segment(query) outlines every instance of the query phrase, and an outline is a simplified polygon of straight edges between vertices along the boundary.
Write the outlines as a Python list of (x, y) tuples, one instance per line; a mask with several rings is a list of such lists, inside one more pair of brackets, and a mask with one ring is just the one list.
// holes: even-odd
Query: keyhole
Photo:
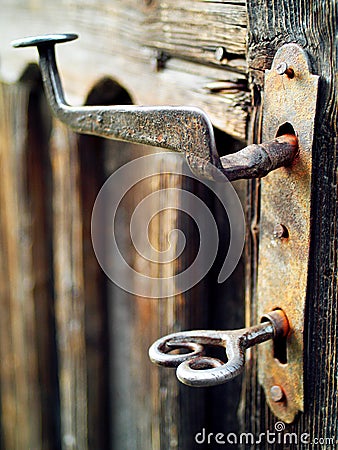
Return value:
[(282, 336), (274, 339), (273, 344), (274, 358), (278, 360), (281, 364), (287, 364), (287, 338)]
[(280, 125), (280, 126), (277, 131), (275, 137), (278, 137), (287, 134), (296, 135), (296, 133), (293, 127), (290, 122), (285, 122), (284, 124)]
[[(278, 336), (274, 338), (273, 343), (273, 354), (274, 358), (280, 362), (282, 364), (287, 364), (287, 335), (283, 336)], [(269, 319), (263, 316), (261, 322), (265, 322), (269, 320)], [(275, 308), (275, 310), (281, 310), (281, 308)]]

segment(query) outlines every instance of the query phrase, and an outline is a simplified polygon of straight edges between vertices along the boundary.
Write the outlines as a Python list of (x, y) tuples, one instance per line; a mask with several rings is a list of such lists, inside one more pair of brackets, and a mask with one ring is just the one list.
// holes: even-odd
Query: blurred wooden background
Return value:
[[(80, 40), (58, 49), (67, 98), (78, 104), (190, 104), (205, 109), (221, 131), (217, 131), (218, 146), (224, 154), (237, 150), (245, 139), (250, 95), (247, 88), (245, 52), (246, 8), (244, 2), (220, 3), (198, 1), (152, 2), (123, 1), (105, 2), (20, 2), (4, 4), (1, 23), (3, 67), (0, 102), (0, 154), (2, 175), (0, 180), (1, 272), (0, 356), (1, 440), (3, 449), (51, 450), (68, 449), (90, 450), (191, 449), (195, 447), (194, 436), (203, 426), (232, 431), (240, 429), (236, 415), (240, 396), (240, 380), (226, 387), (194, 390), (179, 384), (173, 371), (157, 368), (148, 361), (147, 351), (152, 341), (169, 332), (197, 328), (233, 328), (244, 324), (243, 264), (239, 265), (231, 280), (220, 286), (216, 281), (227, 247), (220, 248), (217, 260), (209, 276), (187, 293), (161, 300), (140, 298), (124, 292), (108, 280), (97, 263), (92, 247), (90, 229), (92, 207), (100, 188), (109, 175), (126, 162), (159, 150), (86, 136), (77, 136), (51, 117), (45, 101), (34, 49), (12, 51), (9, 40), (26, 35), (54, 32), (74, 31), (80, 34)], [(141, 199), (154, 190), (172, 187), (188, 189), (203, 199), (214, 213), (222, 234), (227, 234), (227, 220), (213, 196), (197, 182), (190, 183), (178, 176), (164, 174), (140, 185), (124, 203), (124, 218), (116, 231), (134, 268), (143, 263), (130, 243), (128, 218)], [(191, 221), (172, 209), (152, 221), (151, 235), (160, 249), (168, 231), (178, 227), (187, 235), (187, 248), (181, 259), (166, 266), (167, 273), (173, 273), (188, 265), (196, 255), (199, 237)], [(157, 169), (161, 172), (180, 169), (176, 159), (165, 158)], [(153, 265), (148, 269), (156, 277), (164, 267)], [(215, 57), (217, 47), (224, 50), (223, 58)], [(238, 190), (243, 195), (245, 183), (237, 183)]]

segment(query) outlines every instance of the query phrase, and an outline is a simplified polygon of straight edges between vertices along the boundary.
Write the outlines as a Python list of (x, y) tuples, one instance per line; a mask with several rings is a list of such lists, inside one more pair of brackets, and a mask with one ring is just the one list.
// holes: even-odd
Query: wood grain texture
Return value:
[(108, 366), (109, 368), (107, 299), (106, 292), (106, 278), (97, 262), (92, 246), (91, 235), (91, 216), (94, 202), (104, 179), (102, 170), (103, 164), (100, 157), (104, 154), (101, 150), (102, 145), (99, 139), (88, 136), (81, 136), (78, 141), (80, 172), (80, 177), (79, 181), (81, 196), (83, 267), (85, 315), (84, 327), (86, 350), (87, 392), (88, 400), (87, 418), (88, 438), (88, 447), (92, 450), (109, 449), (109, 395), (106, 395), (109, 391)]
[[(189, 448), (184, 442), (192, 440), (194, 429), (202, 426), (205, 410), (205, 394), (203, 390), (191, 393), (181, 389), (173, 371), (157, 367), (151, 363), (148, 357), (148, 348), (159, 337), (174, 331), (204, 326), (206, 318), (207, 302), (205, 292), (206, 286), (202, 284), (189, 293), (161, 299), (140, 297), (126, 292), (110, 282), (108, 299), (111, 361), (111, 401), (112, 415), (111, 419), (112, 439), (111, 448), (127, 448), (133, 450), (141, 448), (151, 448), (155, 450)], [(130, 241), (129, 228), (131, 215), (140, 201), (153, 192), (160, 190), (160, 196), (147, 208), (143, 208), (144, 218), (148, 220), (154, 212), (165, 206), (169, 199), (165, 188), (175, 188), (178, 192), (170, 194), (172, 203), (176, 199), (177, 207), (180, 207), (179, 193), (182, 186), (182, 178), (178, 175), (164, 173), (171, 170), (179, 172), (181, 161), (174, 154), (173, 158), (157, 158), (158, 163), (153, 163), (151, 167), (156, 175), (141, 182), (127, 193), (121, 205), (121, 211), (117, 218), (115, 231), (120, 244), (120, 248), (128, 262), (136, 270), (151, 277), (171, 276), (176, 273), (177, 261), (165, 264), (151, 263), (138, 254)], [(167, 247), (167, 237), (170, 230), (183, 227), (178, 218), (179, 212), (173, 208), (156, 215), (151, 222), (149, 230), (149, 237), (155, 248), (163, 249)], [(123, 164), (140, 156), (153, 153), (152, 148), (142, 147), (106, 141), (106, 167), (109, 174), (113, 172)], [(188, 260), (195, 251), (195, 246), (190, 243), (184, 254)], [(139, 227), (139, 233), (147, 240), (147, 230), (143, 227)], [(194, 416), (195, 409), (199, 411), (198, 416)], [(190, 229), (182, 228), (189, 233)], [(174, 243), (171, 250), (175, 251)]]
[[(135, 104), (161, 104), (198, 106), (206, 110), (215, 126), (237, 138), (245, 140), (247, 115), (250, 104), (250, 95), (247, 89), (245, 52), (246, 8), (243, 2), (206, 2), (197, 0), (186, 2), (156, 2), (148, 7), (142, 2), (135, 0), (107, 2), (79, 1), (63, 2), (57, 5), (50, 0), (42, 3), (14, 2), (3, 7), (1, 18), (2, 39), (5, 44), (0, 51), (2, 62), (2, 78), (15, 81), (26, 64), (38, 58), (35, 49), (10, 49), (10, 41), (22, 35), (28, 35), (71, 30), (80, 34), (80, 40), (60, 47), (58, 51), (61, 71), (64, 76), (67, 96), (71, 102), (83, 103), (86, 95), (99, 80), (107, 76), (115, 79), (128, 90)], [(228, 53), (227, 58), (220, 62), (215, 57), (216, 47), (224, 47)], [(166, 62), (161, 64), (164, 53)], [(11, 26), (15, 21), (16, 27)]]
[(0, 104), (1, 114), (0, 128), (1, 180), (0, 187), (1, 219), (1, 268), (0, 272), (1, 298), (1, 368), (0, 372), (1, 386), (1, 437), (3, 448), (13, 448), (58, 449), (58, 407), (53, 314), (53, 292), (52, 285), (50, 207), (51, 203), (50, 178), (50, 167), (48, 163), (47, 142), (47, 134), (41, 123), (37, 134), (35, 126), (43, 108), (41, 101), (41, 86), (38, 82), (39, 78), (31, 78), (28, 73), (23, 82), (12, 86), (1, 84)]
[(55, 293), (56, 332), (59, 367), (60, 399), (61, 407), (61, 440), (62, 448), (67, 450), (80, 448), (84, 450), (88, 448), (87, 415), (88, 402), (87, 397), (87, 376), (85, 334), (85, 309), (84, 296), (82, 231), (81, 201), (79, 183), (79, 164), (76, 139), (75, 135), (67, 130), (65, 126), (55, 121), (51, 138), (51, 157), (53, 173), (53, 217), (54, 249)]
[(40, 436), (41, 428), (39, 392), (37, 383), (38, 379), (37, 354), (35, 346), (36, 336), (34, 301), (32, 287), (34, 282), (30, 249), (30, 237), (28, 231), (30, 218), (24, 184), (25, 174), (25, 141), (27, 130), (27, 112), (28, 90), (19, 86), (11, 87), (1, 84), (1, 91), (1, 222), (1, 341), (1, 409), (3, 436), (3, 444), (10, 448), (19, 448), (29, 444), (41, 449)]
[[(287, 427), (287, 431), (296, 433), (299, 439), (300, 434), (307, 432), (314, 438), (334, 438), (334, 443), (327, 442), (322, 448), (335, 449), (338, 435), (337, 424), (337, 402), (335, 394), (337, 387), (337, 237), (337, 111), (336, 90), (337, 52), (335, 40), (337, 13), (335, 2), (319, 0), (310, 3), (301, 1), (292, 2), (286, 1), (280, 2), (269, 1), (248, 1), (248, 10), (250, 21), (248, 63), (251, 68), (251, 73), (255, 95), (255, 112), (252, 118), (252, 139), (260, 139), (261, 111), (260, 93), (263, 88), (263, 70), (269, 69), (276, 49), (286, 42), (296, 42), (307, 50), (312, 66), (313, 72), (321, 77), (313, 152), (312, 214), (311, 248), (309, 267), (307, 309), (306, 317), (307, 327), (305, 338), (305, 380), (306, 410), (293, 425)], [(251, 362), (251, 367), (247, 374), (246, 397), (243, 428), (256, 433), (273, 430), (276, 420), (267, 409), (262, 391), (257, 382), (256, 373), (256, 360), (254, 355)], [(248, 321), (256, 321), (255, 299), (258, 249), (256, 236), (259, 224), (259, 183), (252, 183), (250, 192), (251, 245), (248, 249), (248, 256), (251, 262), (251, 266), (248, 271), (248, 282), (247, 295), (249, 316)], [(308, 448), (317, 448), (315, 443)]]
[[(240, 327), (243, 323), (242, 265), (225, 285), (217, 285), (217, 279), (226, 249), (220, 246), (217, 262), (210, 275), (191, 290), (180, 295), (158, 299), (143, 298), (130, 295), (111, 283), (109, 287), (109, 314), (111, 353), (111, 366), (112, 448), (125, 448), (133, 450), (148, 448), (156, 450), (167, 449), (196, 449), (195, 435), (205, 427), (216, 432), (221, 429), (225, 432), (235, 431), (239, 429), (235, 412), (238, 404), (240, 388), (240, 378), (230, 385), (208, 388), (193, 389), (179, 383), (173, 370), (157, 367), (150, 363), (147, 353), (149, 347), (156, 339), (169, 333), (191, 329)], [(184, 253), (178, 260), (166, 265), (151, 264), (139, 256), (129, 243), (129, 218), (139, 201), (158, 189), (162, 191), (157, 201), (152, 202), (150, 210), (143, 209), (145, 217), (150, 217), (153, 212), (168, 204), (168, 194), (163, 190), (168, 188), (187, 189), (208, 205), (218, 221), (219, 229), (226, 237), (227, 230), (224, 217), (217, 209), (209, 192), (200, 184), (163, 172), (181, 169), (176, 158), (166, 158), (159, 165), (153, 164), (152, 168), (163, 174), (140, 183), (129, 194), (121, 206), (123, 213), (117, 223), (116, 234), (120, 239), (121, 247), (132, 266), (153, 277), (171, 276), (189, 266), (195, 257), (200, 237), (189, 218), (175, 210), (170, 210), (160, 213), (152, 220), (149, 235), (152, 243), (158, 248), (166, 248), (168, 232), (177, 228), (185, 234), (188, 243)], [(122, 143), (107, 143), (107, 168), (112, 171), (123, 162), (135, 157), (136, 149), (125, 143), (118, 153), (115, 148)], [(178, 210), (182, 204), (178, 195), (176, 200)], [(148, 154), (151, 150), (145, 147), (142, 154)], [(145, 231), (142, 226), (139, 231), (143, 236)]]
[[(147, 28), (147, 35), (146, 40), (149, 46), (166, 52), (170, 55), (180, 56), (186, 59), (196, 59), (199, 63), (220, 64), (227, 65), (240, 71), (246, 71), (245, 55), (246, 51), (246, 30), (247, 26), (246, 5), (244, 1), (210, 1), (192, 0), (184, 1), (171, 0), (167, 1), (161, 0), (151, 4), (148, 14), (144, 15)], [(219, 47), (223, 47), (225, 54), (224, 60), (218, 61), (215, 57), (215, 50)]]
[(49, 142), (51, 127), (51, 117), (48, 112), (39, 71), (37, 66), (31, 66), (22, 78), (21, 83), (29, 89), (28, 124), (26, 143), (26, 157), (27, 171), (26, 182), (29, 213), (31, 217), (29, 232), (32, 244), (31, 250), (32, 254), (34, 283), (33, 291), (35, 310), (36, 332), (36, 349), (38, 357), (39, 388), (41, 392), (41, 441), (42, 449), (49, 450), (58, 450), (60, 445), (59, 412), (59, 397), (55, 332), (54, 287), (52, 256), (53, 247), (52, 224), (52, 172), (49, 151)]
[[(90, 206), (100, 183), (100, 157), (96, 158), (97, 152), (103, 152), (107, 174), (126, 162), (154, 150), (84, 137), (79, 141), (60, 124), (54, 121), (51, 148), (53, 179), (53, 206), (55, 291), (61, 413), (61, 440), (63, 449), (147, 449), (160, 450), (194, 449), (194, 437), (206, 424), (216, 431), (233, 431), (237, 429), (235, 411), (239, 389), (239, 381), (234, 385), (212, 389), (192, 389), (179, 384), (173, 372), (153, 366), (147, 356), (148, 346), (159, 337), (173, 331), (214, 326), (218, 328), (241, 327), (243, 311), (234, 307), (242, 302), (242, 269), (235, 274), (236, 285), (216, 286), (216, 271), (187, 294), (166, 298), (162, 301), (135, 297), (110, 284), (106, 287), (99, 269), (95, 263), (89, 241)], [(128, 92), (136, 104), (181, 104), (198, 106), (206, 110), (216, 127), (239, 139), (245, 140), (247, 116), (251, 98), (247, 88), (245, 52), (246, 5), (239, 1), (164, 1), (144, 2), (133, 0), (99, 1), (90, 0), (53, 2), (36, 0), (32, 1), (3, 2), (0, 34), (5, 44), (0, 50), (3, 78), (16, 81), (29, 62), (37, 60), (35, 50), (11, 50), (8, 42), (23, 35), (54, 32), (75, 31), (81, 35), (80, 41), (59, 47), (60, 66), (69, 100), (78, 104), (84, 103), (89, 91), (108, 78), (116, 79)], [(166, 235), (172, 228), (184, 228), (188, 237), (188, 251), (180, 264), (187, 265), (195, 255), (198, 237), (190, 222), (173, 210), (153, 220), (150, 233), (159, 249), (165, 244)], [(145, 262), (131, 248), (127, 238), (128, 216), (142, 196), (153, 191), (156, 187), (183, 187), (181, 178), (166, 174), (140, 186), (135, 197), (129, 196), (125, 205), (126, 216), (119, 225), (119, 232), (132, 264), (142, 269)], [(180, 268), (174, 263), (163, 268), (153, 264), (146, 268), (155, 276), (164, 271), (168, 276)], [(238, 148), (234, 139), (219, 139), (221, 153), (228, 153)], [(210, 204), (211, 200), (207, 193), (191, 183), (189, 189)], [(226, 58), (221, 61), (215, 60), (216, 47), (225, 47)], [(162, 172), (178, 163), (163, 162), (159, 167)], [(95, 98), (102, 103), (115, 101), (108, 96)], [(167, 60), (163, 67), (159, 67), (163, 53)], [(168, 199), (163, 192), (160, 204), (165, 204)]]
[[(228, 311), (230, 303), (237, 304), (241, 298), (241, 269), (237, 273), (236, 289), (230, 282), (225, 289), (219, 286), (214, 289), (218, 273), (215, 269), (214, 275), (209, 277), (187, 293), (158, 300), (131, 295), (109, 282), (107, 302), (110, 345), (110, 370), (111, 448), (125, 448), (138, 450), (139, 448), (168, 449), (194, 448), (194, 436), (210, 419), (208, 413), (213, 416), (212, 421), (214, 427), (223, 425), (223, 418), (227, 415), (229, 431), (237, 428), (236, 417), (229, 411), (237, 404), (233, 386), (210, 393), (207, 389), (193, 389), (181, 385), (177, 380), (173, 371), (157, 367), (150, 363), (147, 352), (150, 345), (161, 336), (176, 331), (210, 326), (221, 327), (225, 324), (236, 326), (242, 325), (240, 308)], [(204, 201), (217, 216), (217, 211), (206, 189), (200, 184), (166, 172), (175, 171), (180, 173), (182, 160), (175, 155), (159, 158), (150, 166), (157, 175), (143, 181), (127, 193), (120, 206), (115, 232), (124, 256), (133, 268), (152, 277), (171, 276), (191, 264), (198, 246), (199, 236), (189, 218), (179, 212), (181, 189), (188, 189)], [(141, 200), (160, 189), (160, 196), (143, 210), (143, 216), (147, 221), (154, 212), (167, 205), (169, 200), (177, 205), (178, 210), (170, 209), (157, 214), (150, 223), (148, 236), (156, 249), (167, 249), (167, 238), (170, 231), (177, 228), (184, 232), (187, 240), (187, 246), (182, 257), (167, 264), (157, 264), (151, 263), (138, 254), (131, 242), (129, 227), (131, 215)], [(118, 168), (140, 156), (154, 153), (154, 149), (94, 138), (92, 142), (97, 154), (103, 152), (107, 176), (115, 172)], [(125, 92), (110, 80), (106, 79), (97, 85), (90, 95), (90, 103), (99, 101), (104, 104), (127, 103), (131, 101)], [(219, 142), (226, 148), (231, 147), (235, 152), (237, 143), (228, 138)], [(143, 239), (147, 239), (146, 227), (139, 227), (138, 231)], [(176, 192), (168, 194), (166, 188), (175, 188)], [(222, 265), (222, 255), (227, 249), (220, 249), (220, 260)], [(239, 379), (235, 389), (238, 395)], [(225, 228), (220, 228), (225, 233)]]

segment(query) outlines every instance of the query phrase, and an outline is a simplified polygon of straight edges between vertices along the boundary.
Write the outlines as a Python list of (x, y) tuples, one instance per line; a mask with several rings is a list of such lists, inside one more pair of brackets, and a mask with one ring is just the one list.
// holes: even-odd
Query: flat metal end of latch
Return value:
[(40, 67), (47, 98), (53, 112), (60, 120), (77, 132), (169, 149), (175, 151), (182, 152), (185, 156), (192, 172), (199, 176), (220, 182), (263, 177), (272, 170), (291, 164), (298, 151), (298, 141), (295, 135), (286, 134), (278, 137), (273, 136), (267, 143), (256, 145), (251, 145), (236, 153), (222, 157), (217, 152), (212, 124), (205, 112), (198, 108), (192, 107), (150, 106), (97, 106), (75, 107), (68, 105), (65, 99), (57, 67), (55, 56), (55, 44), (71, 41), (77, 38), (77, 34), (52, 34), (25, 38), (14, 41), (12, 46), (17, 47), (37, 46), (40, 57)]
[(55, 45), (59, 43), (69, 42), (78, 38), (78, 35), (74, 33), (67, 33), (63, 34), (51, 34), (28, 37), (12, 41), (12, 46), (16, 48), (41, 46), (45, 45), (49, 46), (50, 45)]

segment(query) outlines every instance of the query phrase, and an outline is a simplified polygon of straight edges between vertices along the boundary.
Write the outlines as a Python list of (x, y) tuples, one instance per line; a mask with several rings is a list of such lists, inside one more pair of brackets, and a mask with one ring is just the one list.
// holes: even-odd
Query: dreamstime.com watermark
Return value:
[(285, 446), (294, 445), (300, 446), (307, 445), (312, 445), (325, 446), (325, 448), (336, 448), (336, 444), (338, 444), (338, 440), (332, 437), (312, 437), (309, 433), (305, 432), (298, 434), (291, 432), (285, 431), (286, 425), (281, 421), (275, 422), (274, 431), (269, 430), (260, 433), (256, 435), (250, 432), (244, 432), (239, 434), (231, 432), (225, 434), (220, 432), (218, 433), (208, 433), (205, 428), (204, 428), (195, 435), (195, 442), (201, 445), (206, 444), (234, 446), (242, 445), (250, 445), (281, 444)]
[[(241, 256), (245, 237), (245, 220), (242, 206), (235, 190), (219, 170), (219, 178), (225, 181), (221, 183), (200, 179), (191, 172), (187, 163), (180, 155), (166, 152), (141, 157), (127, 163), (114, 172), (105, 183), (97, 196), (92, 213), (92, 243), (98, 261), (106, 275), (117, 285), (129, 293), (139, 296), (158, 299), (173, 296), (189, 290), (202, 280), (211, 268), (218, 253), (220, 239), (224, 239), (224, 230), (219, 230), (212, 212), (200, 196), (184, 188), (184, 183), (177, 183), (170, 187), (155, 182), (159, 175), (165, 175), (167, 179), (179, 176), (207, 186), (214, 194), (227, 215), (230, 233), (229, 246), (223, 257), (223, 264), (218, 277), (218, 282), (222, 283), (229, 277), (236, 267)], [(154, 247), (149, 236), (150, 224), (156, 216), (170, 209), (184, 212), (197, 226), (199, 237), (198, 251), (190, 265), (180, 272), (164, 276), (153, 276), (152, 272), (146, 270), (154, 263), (158, 266), (176, 261), (190, 243), (182, 230), (174, 228), (166, 231), (166, 236), (161, 236), (162, 241), (167, 243), (166, 248), (161, 251)], [(126, 211), (120, 205), (128, 193), (139, 199), (139, 183), (146, 181), (150, 193), (138, 201), (129, 222), (117, 219), (118, 211), (122, 209), (122, 216)], [(128, 259), (130, 252), (124, 241), (119, 243), (118, 238), (125, 236), (128, 226), (131, 243), (137, 253), (138, 267), (132, 265)]]

